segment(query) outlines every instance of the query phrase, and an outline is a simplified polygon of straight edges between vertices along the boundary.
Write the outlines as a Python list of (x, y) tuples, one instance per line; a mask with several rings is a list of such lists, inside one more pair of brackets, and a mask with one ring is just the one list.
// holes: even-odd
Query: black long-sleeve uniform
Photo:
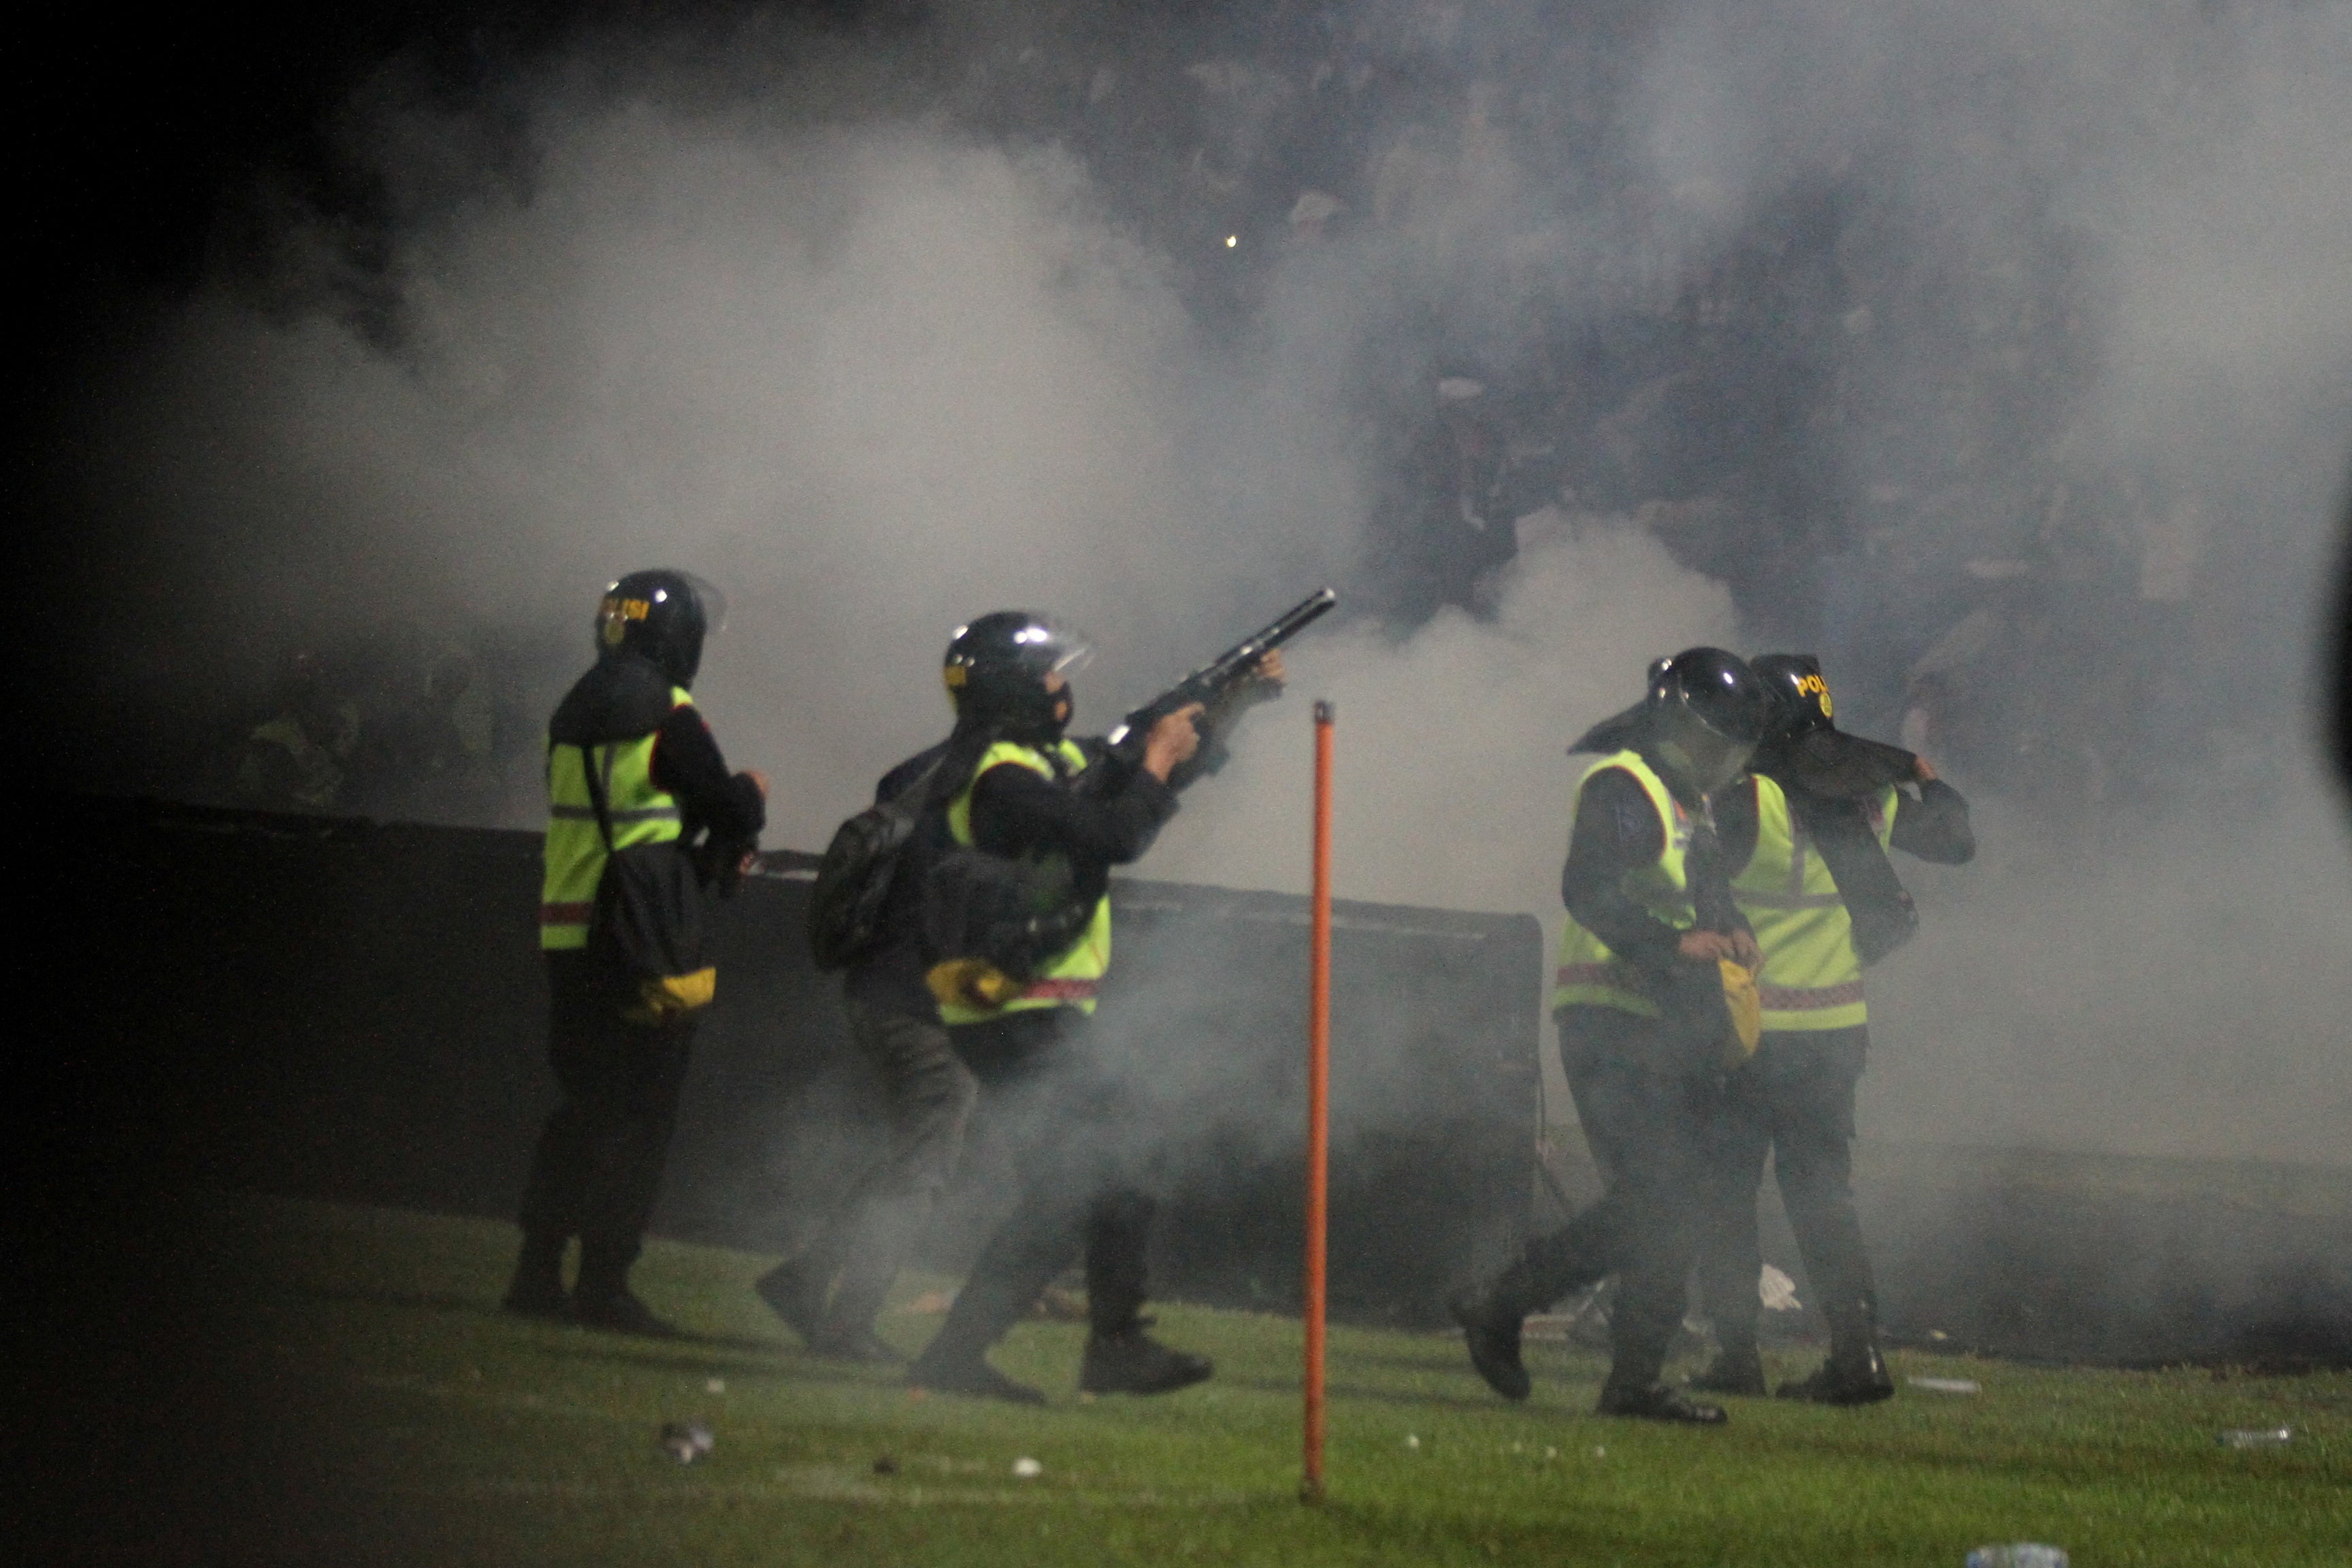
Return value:
[[(1755, 1362), (1759, 1315), (1758, 1279), (1762, 1262), (1757, 1229), (1757, 1201), (1768, 1153), (1807, 1273), (1807, 1289), (1832, 1328), (1833, 1362), (1863, 1366), (1875, 1329), (1875, 1285), (1852, 1192), (1851, 1154), (1858, 1081), (1866, 1062), (1868, 1028), (1858, 1025), (1848, 1029), (1767, 1032), (1752, 1062), (1732, 1076), (1714, 1123), (1708, 1156), (1710, 1194), (1701, 1236), (1698, 1278), (1719, 1344), (1731, 1363)], [(1919, 784), (1917, 797), (1899, 793), (1888, 841), (1891, 847), (1928, 862), (1957, 865), (1972, 858), (1976, 844), (1964, 796), (1940, 779)], [(1732, 864), (1743, 864), (1757, 832), (1758, 802), (1753, 784), (1727, 792), (1717, 811), (1727, 842), (1744, 833), (1747, 847)], [(1797, 826), (1804, 827), (1813, 797), (1785, 784)]]
[[(1156, 1205), (1132, 1176), (1139, 1146), (1150, 1140), (1129, 1088), (1086, 1050), (1070, 1007), (1011, 1012), (996, 1021), (951, 1028), (955, 1048), (1015, 1125), (1015, 1160), (1024, 1188), (1013, 1212), (986, 1243), (940, 1331), (919, 1364), (950, 1368), (979, 1357), (1018, 1321), (1050, 1281), (1083, 1250), (1091, 1326), (1097, 1334), (1116, 1335), (1134, 1328), (1147, 1293), (1146, 1247)], [(970, 821), (975, 846), (996, 854), (1057, 852), (1069, 858), (1077, 896), (1092, 900), (1107, 892), (1110, 868), (1139, 858), (1177, 808), (1176, 795), (1152, 775), (1112, 762), (1087, 742), (1093, 769), (1120, 768), (1115, 774), (1049, 778), (1019, 764), (998, 764), (981, 775), (972, 789)]]
[[(1693, 1243), (1691, 1223), (1703, 1185), (1705, 1144), (1723, 1010), (1717, 965), (1684, 959), (1676, 950), (1683, 932), (1657, 918), (1622, 889), (1624, 874), (1654, 865), (1665, 849), (1666, 825), (1641, 784), (1621, 768), (1595, 773), (1581, 788), (1561, 886), (1569, 912), (1634, 969), (1644, 989), (1662, 1003), (1664, 1016), (1651, 1019), (1617, 1007), (1572, 1005), (1559, 1013), (1562, 1063), (1587, 1140), (1607, 1184), (1603, 1197), (1556, 1232), (1535, 1239), (1493, 1286), (1485, 1310), (1515, 1318), (1616, 1272), (1622, 1286), (1612, 1321), (1612, 1392), (1627, 1395), (1654, 1386), (1680, 1316)], [(1727, 854), (1707, 811), (1696, 810), (1684, 865), (1699, 929), (1725, 932), (1748, 928), (1730, 900)]]
[[(551, 992), (549, 1056), (563, 1097), (541, 1131), (521, 1205), (524, 1245), (508, 1301), (528, 1310), (550, 1310), (562, 1302), (561, 1263), (567, 1242), (576, 1234), (583, 1245), (574, 1310), (594, 1310), (621, 1299), (657, 1192), (697, 1022), (694, 1012), (652, 1026), (629, 1022), (621, 1010), (632, 999), (617, 977), (599, 973), (583, 949), (546, 953)], [(622, 654), (602, 660), (575, 684), (550, 720), (550, 743), (595, 746), (656, 736), (648, 770), (653, 783), (678, 802), (682, 838), (707, 833), (720, 860), (752, 847), (764, 823), (764, 798), (751, 776), (729, 772), (717, 742), (696, 708), (675, 701), (668, 679), (642, 658)]]

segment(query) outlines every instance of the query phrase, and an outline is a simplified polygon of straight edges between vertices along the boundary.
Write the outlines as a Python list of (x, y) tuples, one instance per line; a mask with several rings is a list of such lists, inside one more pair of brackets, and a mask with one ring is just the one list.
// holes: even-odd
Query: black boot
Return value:
[(759, 1278), (754, 1283), (755, 1292), (803, 1342), (813, 1347), (821, 1331), (827, 1279), (815, 1276), (805, 1255), (788, 1258)]
[(1719, 1405), (1692, 1401), (1676, 1391), (1661, 1384), (1609, 1384), (1603, 1386), (1596, 1410), (1602, 1415), (1647, 1419), (1675, 1424), (1712, 1426), (1725, 1424), (1728, 1416)]
[(1769, 1392), (1758, 1349), (1751, 1344), (1724, 1346), (1706, 1369), (1689, 1380), (1687, 1386), (1695, 1392), (1734, 1396), (1762, 1397)]
[(1779, 1398), (1801, 1400), (1838, 1406), (1853, 1406), (1880, 1402), (1892, 1397), (1896, 1389), (1876, 1344), (1866, 1340), (1857, 1346), (1835, 1349), (1820, 1369), (1803, 1380), (1781, 1384), (1776, 1392)]
[(1482, 1293), (1465, 1290), (1449, 1298), (1449, 1311), (1465, 1331), (1465, 1344), (1474, 1367), (1494, 1392), (1509, 1400), (1523, 1401), (1530, 1395), (1531, 1383), (1522, 1363), (1521, 1347), (1524, 1315), (1513, 1303), (1502, 1300), (1499, 1289)]
[(1845, 1407), (1877, 1403), (1892, 1397), (1895, 1387), (1875, 1341), (1876, 1321), (1874, 1298), (1867, 1292), (1855, 1294), (1824, 1308), (1831, 1332), (1831, 1352), (1823, 1365), (1805, 1380), (1783, 1384), (1777, 1392), (1778, 1396)]
[(1079, 1386), (1084, 1393), (1151, 1394), (1171, 1392), (1207, 1380), (1214, 1373), (1211, 1361), (1160, 1344), (1145, 1331), (1151, 1320), (1139, 1318), (1121, 1330), (1090, 1331), (1082, 1363)]
[(554, 1319), (565, 1316), (567, 1299), (561, 1274), (565, 1238), (526, 1236), (511, 1280), (500, 1304), (504, 1310), (524, 1316)]

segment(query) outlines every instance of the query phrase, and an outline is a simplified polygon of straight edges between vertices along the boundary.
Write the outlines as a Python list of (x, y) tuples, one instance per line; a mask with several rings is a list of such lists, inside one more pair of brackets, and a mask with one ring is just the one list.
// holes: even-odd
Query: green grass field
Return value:
[[(1532, 1346), (1537, 1397), (1517, 1408), (1488, 1396), (1447, 1336), (1340, 1330), (1332, 1334), (1328, 1503), (1298, 1504), (1298, 1327), (1286, 1319), (1174, 1306), (1161, 1311), (1163, 1337), (1217, 1358), (1215, 1382), (1161, 1400), (1080, 1400), (1073, 1391), (1082, 1328), (1027, 1323), (998, 1352), (999, 1364), (1055, 1395), (1042, 1413), (910, 1393), (891, 1375), (804, 1360), (748, 1289), (768, 1259), (724, 1250), (656, 1243), (638, 1272), (640, 1292), (698, 1338), (657, 1343), (508, 1319), (494, 1310), (514, 1234), (498, 1223), (284, 1202), (222, 1199), (215, 1254), (252, 1344), (254, 1397), (268, 1402), (287, 1496), (332, 1497), (366, 1528), (362, 1557), (453, 1563), (1412, 1563), (1958, 1564), (1976, 1543), (2032, 1539), (2065, 1546), (2077, 1565), (2352, 1563), (2352, 1374), (2217, 1379), (2210, 1372), (2060, 1372), (1901, 1353), (1896, 1373), (1977, 1379), (1977, 1397), (1918, 1392), (1861, 1412), (1736, 1400), (1728, 1428), (1696, 1432), (1592, 1416), (1601, 1359), (1563, 1344)], [(659, 1452), (661, 1424), (691, 1416), (713, 1428), (716, 1451), (688, 1468)], [(2216, 1446), (2219, 1428), (2281, 1425), (2295, 1428), (2285, 1448), (2236, 1452)], [(898, 1311), (883, 1326), (900, 1345), (917, 1346), (935, 1321)], [(1013, 1475), (1021, 1458), (1042, 1462), (1034, 1479)]]

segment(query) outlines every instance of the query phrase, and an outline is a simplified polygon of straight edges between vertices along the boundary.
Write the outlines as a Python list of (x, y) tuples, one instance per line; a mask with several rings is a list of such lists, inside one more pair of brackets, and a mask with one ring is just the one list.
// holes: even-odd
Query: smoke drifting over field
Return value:
[[(812, 35), (756, 11), (677, 37), (589, 35), (463, 96), (389, 71), (345, 112), (345, 145), (382, 194), (362, 218), (257, 195), (245, 265), (158, 320), (100, 379), (83, 475), (114, 687), (165, 697), (262, 679), (283, 640), (416, 619), (539, 628), (541, 706), (582, 655), (594, 591), (625, 566), (675, 561), (727, 585), (734, 615), (698, 692), (734, 757), (774, 776), (776, 842), (810, 846), (944, 721), (935, 659), (950, 626), (1005, 603), (1055, 607), (1098, 637), (1081, 720), (1096, 723), (1323, 580), (1380, 580), (1381, 423), (1466, 366), (1553, 430), (1564, 495), (1539, 510), (1475, 607), (1313, 634), (1295, 690), (1341, 703), (1343, 895), (1555, 914), (1573, 734), (1634, 695), (1646, 659), (1694, 641), (1816, 645), (1857, 726), (1888, 736), (1912, 710), (1934, 754), (1964, 730), (1908, 676), (1967, 686), (2033, 743), (1954, 762), (1988, 844), (1979, 866), (1916, 876), (1927, 931), (1883, 975), (1866, 1125), (1889, 1137), (2005, 1138), (2341, 1162), (2352, 865), (2309, 776), (2309, 650), (2352, 389), (2352, 5), (1626, 4), (1549, 21), (1539, 6), (1397, 3), (1118, 34), (1110, 8), (956, 6), (874, 37)], [(1197, 791), (1148, 870), (1256, 887), (1303, 881), (1304, 700), (1254, 717), (1234, 766)], [(1287, 225), (1295, 195), (1353, 180), (1343, 213)], [(1671, 323), (1713, 347), (1621, 368)], [(1353, 116), (1347, 140), (1307, 135), (1318, 117)]]

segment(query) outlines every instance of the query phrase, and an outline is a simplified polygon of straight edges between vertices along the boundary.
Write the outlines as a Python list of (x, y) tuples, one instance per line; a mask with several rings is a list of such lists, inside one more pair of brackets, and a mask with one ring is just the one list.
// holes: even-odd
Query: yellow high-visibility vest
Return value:
[[(1585, 784), (1605, 769), (1621, 768), (1640, 783), (1658, 814), (1664, 847), (1655, 863), (1624, 873), (1622, 889), (1662, 921), (1685, 931), (1696, 926), (1696, 914), (1687, 883), (1685, 858), (1694, 826), (1690, 815), (1674, 797), (1669, 788), (1637, 752), (1628, 749), (1593, 762), (1580, 779), (1576, 800), (1580, 807)], [(1551, 1007), (1601, 1005), (1648, 1017), (1660, 1016), (1659, 1004), (1646, 993), (1638, 973), (1570, 915), (1562, 931)]]
[[(1759, 775), (1754, 780), (1758, 809), (1758, 839), (1754, 855), (1731, 884), (1735, 900), (1748, 921), (1766, 960), (1760, 979), (1762, 1026), (1768, 1032), (1817, 1032), (1857, 1026), (1867, 1022), (1862, 963), (1853, 941), (1851, 916), (1825, 861), (1793, 817), (1784, 791), (1775, 781)], [(1900, 796), (1891, 785), (1866, 807), (1882, 848), (1888, 843)]]
[[(1036, 974), (996, 1006), (980, 1006), (967, 1000), (940, 1000), (940, 1021), (950, 1026), (983, 1022), (1019, 1011), (1068, 1005), (1090, 1015), (1097, 1005), (1097, 984), (1108, 969), (1111, 949), (1111, 902), (1107, 892), (1097, 902), (1087, 928), (1071, 945), (1038, 969)], [(1002, 739), (986, 749), (961, 792), (950, 801), (946, 816), (951, 838), (967, 848), (975, 845), (971, 824), (971, 796), (977, 781), (992, 767), (1007, 763), (1024, 767), (1049, 779), (1057, 777), (1054, 763), (1042, 750)], [(1054, 749), (1063, 763), (1062, 776), (1076, 776), (1088, 765), (1084, 752), (1071, 741), (1062, 739)]]
[[(609, 855), (589, 789), (585, 763), (593, 758), (610, 814), (614, 849), (677, 839), (681, 832), (680, 811), (673, 795), (654, 786), (650, 768), (659, 728), (644, 735), (586, 748), (550, 741), (547, 774), (551, 817), (545, 838), (540, 944), (543, 950), (584, 949), (591, 913)], [(672, 707), (691, 706), (692, 699), (684, 688), (672, 687)]]

